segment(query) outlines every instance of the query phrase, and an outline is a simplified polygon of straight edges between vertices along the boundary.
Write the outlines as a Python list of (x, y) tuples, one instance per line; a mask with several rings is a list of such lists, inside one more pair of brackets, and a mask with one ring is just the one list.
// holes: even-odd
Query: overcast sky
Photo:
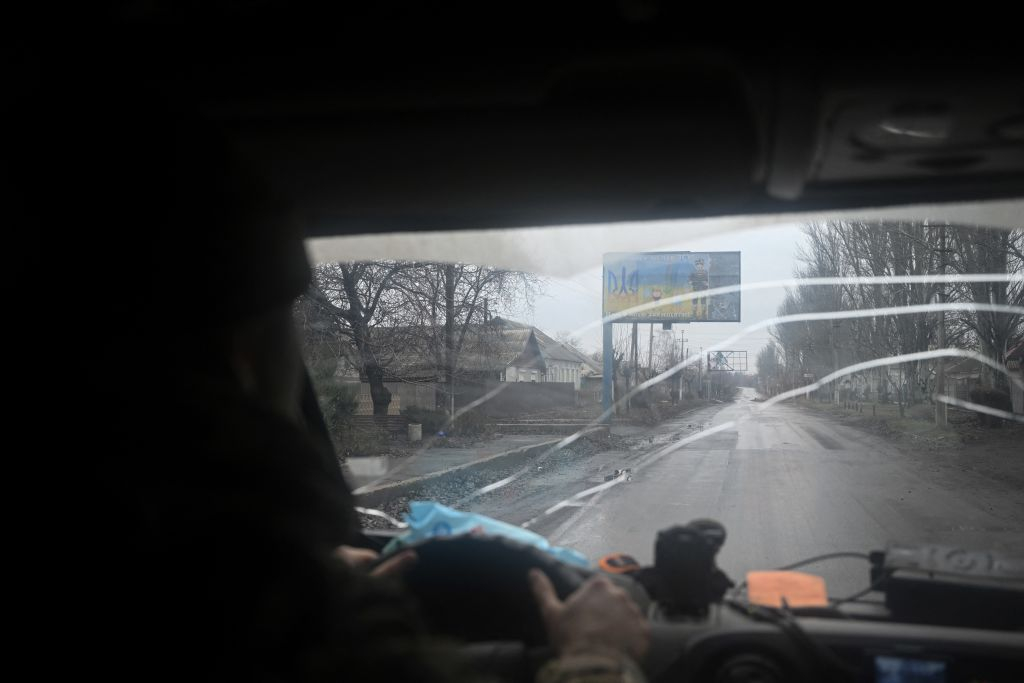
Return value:
[[(589, 353), (602, 347), (601, 327), (595, 323), (601, 318), (603, 255), (612, 252), (688, 251), (739, 251), (741, 255), (741, 283), (791, 278), (793, 274), (803, 221), (781, 223), (744, 217), (494, 230), (356, 236), (308, 242), (313, 261), (383, 259), (450, 260), (524, 270), (541, 276), (544, 285), (532, 308), (501, 312), (508, 317), (531, 324), (552, 336), (567, 332), (580, 340), (581, 350)], [(721, 341), (750, 325), (774, 316), (785, 293), (782, 289), (742, 292), (740, 324), (699, 322), (674, 325), (673, 332), (677, 341), (684, 332), (691, 352)], [(758, 330), (731, 348), (748, 351), (749, 369), (754, 371), (754, 356), (768, 341), (768, 330)], [(640, 326), (641, 349), (645, 349), (649, 325), (643, 322)], [(661, 334), (659, 325), (655, 325), (655, 334)]]
[[(533, 310), (512, 313), (516, 318), (532, 324), (553, 336), (566, 331), (580, 338), (584, 351), (593, 351), (601, 346), (600, 326), (578, 331), (601, 317), (602, 255), (611, 252), (675, 251), (741, 251), (741, 283), (791, 278), (794, 273), (802, 226), (813, 221), (847, 218), (862, 220), (931, 219), (1017, 228), (1024, 210), (1024, 199), (926, 206), (913, 206), (806, 213), (552, 227), (345, 235), (310, 239), (305, 243), (312, 262), (390, 259), (472, 263), (533, 272), (546, 278), (545, 294), (536, 301)], [(785, 292), (780, 289), (743, 292), (740, 323), (694, 323), (674, 326), (677, 339), (684, 329), (689, 346), (709, 346), (753, 324), (774, 316)], [(734, 347), (748, 352), (752, 372), (756, 353), (768, 342), (768, 330), (758, 330)]]
[[(637, 224), (630, 227), (646, 251), (741, 251), (741, 283), (792, 277), (796, 263), (796, 246), (801, 239), (800, 226), (793, 224), (718, 234), (688, 237), (682, 241), (671, 241), (656, 248), (644, 237), (645, 225)], [(599, 258), (591, 267), (573, 276), (548, 278), (544, 296), (537, 300), (532, 315), (521, 315), (530, 323), (552, 335), (561, 332), (574, 332), (601, 317), (602, 288), (602, 269)], [(774, 316), (784, 294), (783, 290), (762, 290), (743, 293), (741, 301), (741, 323), (718, 323), (696, 322), (672, 327), (676, 340), (684, 333), (688, 344), (695, 353), (700, 346), (706, 347), (736, 333), (751, 324)], [(757, 330), (734, 348), (748, 351), (751, 371), (756, 353), (768, 340), (768, 330)], [(599, 349), (602, 341), (600, 327), (593, 327), (577, 334), (586, 352)], [(649, 325), (641, 323), (640, 338), (645, 341)], [(659, 325), (655, 325), (655, 335), (661, 334)], [(543, 243), (544, 235), (536, 235), (537, 240)]]

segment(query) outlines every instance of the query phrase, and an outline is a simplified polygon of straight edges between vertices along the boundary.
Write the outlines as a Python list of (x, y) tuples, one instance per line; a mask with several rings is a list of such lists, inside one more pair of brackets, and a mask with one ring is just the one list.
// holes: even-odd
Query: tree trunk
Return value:
[(450, 417), (454, 417), (455, 411), (454, 325), (455, 321), (455, 266), (451, 264), (444, 265), (445, 315), (445, 330), (444, 334), (445, 350), (445, 362), (446, 382), (449, 396), (448, 411)]
[(356, 324), (355, 329), (354, 341), (359, 350), (364, 373), (370, 386), (370, 393), (373, 405), (373, 415), (387, 415), (392, 397), (390, 390), (384, 385), (384, 370), (378, 363), (371, 347), (368, 327), (364, 324)]
[(392, 396), (391, 391), (384, 385), (384, 370), (375, 364), (371, 365), (367, 365), (365, 370), (370, 387), (371, 398), (373, 403), (373, 414), (376, 416), (387, 416)]
[(353, 333), (353, 343), (359, 354), (363, 372), (366, 376), (369, 383), (374, 415), (387, 415), (391, 399), (391, 392), (384, 386), (384, 370), (380, 366), (373, 351), (369, 327), (363, 306), (357, 292), (357, 279), (352, 270), (342, 267), (342, 280), (349, 302), (349, 319)]

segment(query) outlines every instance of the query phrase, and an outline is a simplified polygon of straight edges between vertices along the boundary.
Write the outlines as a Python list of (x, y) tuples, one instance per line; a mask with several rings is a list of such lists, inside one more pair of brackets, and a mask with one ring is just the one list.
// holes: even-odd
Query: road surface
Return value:
[[(804, 408), (782, 404), (761, 411), (752, 389), (742, 389), (737, 401), (704, 409), (650, 429), (649, 434), (629, 449), (592, 454), (566, 462), (540, 461), (536, 472), (465, 507), (519, 524), (532, 519), (531, 527), (557, 544), (574, 547), (593, 559), (612, 551), (628, 552), (644, 562), (651, 562), (657, 530), (702, 516), (724, 522), (729, 536), (718, 563), (736, 580), (749, 570), (773, 568), (811, 556), (836, 551), (866, 551), (883, 548), (887, 542), (930, 542), (1024, 553), (1024, 495), (1020, 480), (992, 471), (961, 468), (946, 455), (905, 453), (866, 431), (844, 426)], [(826, 577), (830, 593), (836, 597), (855, 592), (868, 585), (868, 563), (845, 558), (807, 567)], [(545, 514), (558, 503), (597, 485), (623, 468), (633, 468), (632, 478)]]

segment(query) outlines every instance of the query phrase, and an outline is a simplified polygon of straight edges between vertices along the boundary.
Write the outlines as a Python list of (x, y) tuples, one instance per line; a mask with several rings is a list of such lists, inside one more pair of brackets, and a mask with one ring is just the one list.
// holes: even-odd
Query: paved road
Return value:
[[(652, 429), (648, 440), (631, 449), (597, 454), (555, 467), (471, 507), (519, 524), (577, 492), (601, 483), (614, 468), (636, 467), (633, 478), (542, 518), (532, 527), (558, 544), (574, 547), (593, 558), (614, 550), (629, 552), (645, 563), (652, 559), (654, 536), (659, 529), (700, 517), (711, 517), (725, 523), (729, 536), (719, 563), (736, 579), (750, 569), (775, 567), (817, 554), (847, 550), (865, 551), (883, 547), (887, 541), (932, 542), (1024, 552), (1024, 493), (1020, 482), (994, 472), (954, 466), (946, 456), (902, 453), (880, 438), (792, 405), (777, 405), (760, 412), (752, 390), (746, 388), (735, 403), (714, 406)], [(809, 568), (825, 576), (833, 596), (852, 593), (868, 585), (868, 563), (855, 559), (831, 561)], [(686, 444), (654, 460), (652, 455), (680, 442)]]

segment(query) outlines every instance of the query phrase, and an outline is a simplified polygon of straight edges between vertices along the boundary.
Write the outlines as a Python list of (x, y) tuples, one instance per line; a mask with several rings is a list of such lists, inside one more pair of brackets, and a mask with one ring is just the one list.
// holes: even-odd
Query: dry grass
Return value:
[(974, 414), (962, 411), (949, 409), (947, 426), (942, 428), (936, 425), (934, 419), (934, 406), (927, 404), (906, 406), (901, 417), (898, 405), (865, 403), (851, 408), (839, 405), (814, 401), (800, 400), (795, 405), (828, 415), (847, 425), (865, 429), (903, 445), (934, 450), (950, 448), (961, 450), (967, 445), (991, 448), (1005, 448), (1011, 450), (1019, 450), (1021, 440), (1024, 436), (1024, 425), (1007, 423), (998, 428), (982, 426)]

